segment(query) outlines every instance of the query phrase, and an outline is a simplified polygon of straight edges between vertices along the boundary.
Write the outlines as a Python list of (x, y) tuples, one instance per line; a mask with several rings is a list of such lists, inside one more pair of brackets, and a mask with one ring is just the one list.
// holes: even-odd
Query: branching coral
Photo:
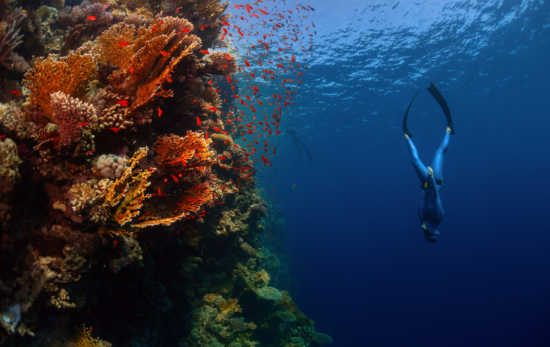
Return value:
[(157, 207), (153, 207), (152, 209), (155, 213), (150, 216), (146, 216), (144, 222), (132, 225), (135, 227), (140, 227), (140, 228), (157, 225), (169, 225), (179, 220), (193, 212), (198, 212), (202, 205), (212, 200), (212, 191), (209, 186), (204, 183), (197, 184), (188, 190), (175, 200), (171, 199), (169, 202), (165, 201), (160, 201), (156, 203)]
[[(101, 3), (95, 3), (91, 5), (89, 1), (85, 0), (78, 6), (74, 6), (71, 10), (71, 7), (66, 7), (62, 10), (59, 13), (57, 21), (62, 24), (71, 27), (87, 22), (96, 26), (111, 25), (114, 19), (112, 14), (105, 9)], [(89, 16), (93, 16), (96, 18), (92, 21), (88, 19)]]
[(209, 57), (214, 64), (215, 62), (217, 70), (221, 71), (224, 76), (228, 76), (237, 71), (237, 66), (236, 62), (235, 57), (226, 52), (217, 51), (209, 55)]
[[(111, 217), (111, 220), (121, 226), (125, 224), (140, 213), (139, 211), (143, 204), (143, 200), (149, 198), (151, 195), (143, 193), (150, 183), (148, 179), (156, 169), (140, 170), (135, 168), (139, 161), (146, 156), (148, 148), (145, 147), (138, 150), (129, 161), (129, 164), (122, 176), (118, 179), (106, 190), (103, 205)], [(124, 232), (111, 231), (115, 234), (124, 233)]]
[(95, 180), (91, 180), (87, 182), (75, 183), (69, 191), (69, 197), (71, 201), (73, 211), (79, 211), (86, 207), (91, 205), (107, 188), (111, 183), (110, 179), (105, 179), (98, 182)]
[(59, 127), (60, 142), (64, 145), (68, 145), (80, 142), (82, 132), (86, 127), (97, 128), (97, 118), (94, 106), (83, 102), (78, 99), (72, 97), (61, 92), (57, 92), (50, 95), (52, 112), (52, 119), (56, 122)]
[(21, 9), (14, 10), (5, 21), (0, 21), (0, 64), (9, 69), (11, 68), (15, 54), (13, 51), (16, 47), (22, 43), (22, 36), (19, 32), (19, 28), (18, 26), (25, 16)]
[[(187, 20), (178, 18), (157, 16), (150, 25), (136, 29), (134, 25), (122, 23), (113, 26), (107, 30), (96, 40), (97, 44), (97, 52), (99, 55), (99, 62), (105, 64), (111, 64), (123, 70), (132, 67), (133, 70), (131, 76), (134, 81), (142, 81), (147, 77), (157, 58), (161, 55), (161, 51), (166, 51), (167, 55), (160, 59), (158, 66), (164, 66), (173, 53), (183, 42), (188, 35), (181, 29), (192, 30), (193, 26)], [(165, 50), (165, 47), (173, 37), (177, 37), (177, 41)]]
[(67, 95), (78, 98), (85, 94), (88, 83), (91, 79), (96, 69), (96, 57), (91, 54), (81, 54), (78, 52), (72, 52), (67, 56), (58, 58), (54, 55), (50, 55), (46, 58), (38, 58), (33, 69), (27, 72), (23, 81), (31, 91), (30, 100), (32, 104), (41, 108), (42, 114), (53, 122), (57, 121), (52, 117), (53, 109), (51, 105), (51, 94), (57, 92), (61, 92)]
[(185, 137), (181, 137), (173, 134), (165, 136), (159, 137), (153, 148), (157, 155), (157, 161), (160, 168), (165, 171), (181, 174), (187, 177), (195, 178), (205, 172), (206, 168), (218, 162), (214, 159), (215, 153), (208, 148), (212, 141), (206, 138), (198, 132), (188, 131)]
[[(183, 19), (173, 19), (157, 16), (149, 26), (136, 29), (133, 25), (122, 23), (113, 26), (98, 38), (96, 48), (100, 63), (114, 65), (120, 69), (111, 74), (109, 81), (110, 86), (121, 93), (127, 93), (135, 91), (135, 100), (125, 111), (125, 118), (129, 118), (136, 111), (157, 98), (161, 97), (165, 98), (173, 96), (172, 90), (163, 90), (162, 85), (170, 78), (175, 66), (186, 56), (191, 54), (192, 50), (199, 48), (198, 43), (200, 39), (187, 35), (184, 31), (178, 32), (177, 30), (192, 28), (191, 24)], [(182, 46), (186, 46), (178, 55), (176, 51)]]
[(100, 343), (98, 338), (94, 339), (91, 336), (90, 329), (83, 325), (76, 329), (76, 334), (71, 337), (72, 344), (76, 347), (103, 347)]

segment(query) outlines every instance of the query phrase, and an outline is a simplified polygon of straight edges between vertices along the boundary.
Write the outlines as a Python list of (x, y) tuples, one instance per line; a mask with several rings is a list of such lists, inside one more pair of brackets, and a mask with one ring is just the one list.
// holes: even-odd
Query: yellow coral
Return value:
[(71, 337), (71, 341), (74, 345), (76, 347), (101, 347), (101, 345), (98, 338), (94, 339), (91, 336), (91, 334), (88, 328), (87, 329), (85, 325), (83, 325), (78, 328), (77, 329), (76, 334)]
[(204, 183), (198, 184), (188, 190), (180, 197), (176, 200), (170, 200), (169, 203), (158, 202), (154, 208), (158, 213), (145, 217), (146, 221), (132, 226), (140, 228), (157, 225), (163, 225), (167, 226), (179, 220), (193, 212), (197, 212), (203, 204), (212, 200), (212, 189)]
[(56, 120), (51, 117), (53, 109), (50, 105), (51, 100), (50, 95), (56, 92), (62, 92), (73, 97), (82, 97), (86, 92), (86, 87), (93, 76), (97, 67), (95, 55), (89, 54), (82, 54), (78, 51), (72, 52), (66, 57), (58, 57), (51, 54), (46, 58), (41, 57), (37, 59), (34, 68), (27, 72), (23, 81), (30, 90), (30, 103), (41, 108), (43, 115), (53, 122)]
[(218, 307), (221, 313), (227, 313), (231, 311), (234, 312), (243, 312), (238, 304), (238, 299), (228, 299), (228, 300), (219, 304)]
[(139, 211), (143, 204), (143, 200), (148, 198), (152, 195), (144, 194), (145, 189), (149, 186), (150, 182), (147, 180), (156, 169), (150, 169), (143, 171), (135, 168), (138, 162), (147, 155), (148, 148), (146, 147), (138, 150), (129, 161), (129, 164), (122, 176), (115, 181), (106, 191), (104, 198), (103, 207), (105, 207), (112, 220), (122, 226), (140, 213)]
[(255, 273), (256, 281), (258, 282), (262, 281), (267, 284), (270, 280), (270, 276), (268, 274), (265, 270), (262, 270)]

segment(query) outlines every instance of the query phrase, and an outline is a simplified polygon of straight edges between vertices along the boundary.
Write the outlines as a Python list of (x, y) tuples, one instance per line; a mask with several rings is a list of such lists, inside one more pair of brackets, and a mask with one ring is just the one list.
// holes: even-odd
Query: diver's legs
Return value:
[(304, 148), (306, 150), (306, 154), (307, 154), (310, 161), (311, 162), (313, 162), (313, 158), (307, 147), (303, 143), (298, 137), (297, 140)]
[(421, 182), (421, 184), (423, 184), (427, 181), (428, 177), (428, 170), (426, 166), (422, 163), (418, 156), (418, 153), (411, 139), (406, 135), (405, 136), (409, 151), (411, 156), (411, 160), (414, 168), (417, 174), (417, 175)]
[(434, 178), (438, 184), (442, 184), (437, 181), (443, 182), (442, 172), (443, 164), (443, 160), (444, 156), (447, 151), (449, 143), (451, 132), (452, 131), (448, 126), (446, 133), (442, 142), (435, 154), (431, 164), (431, 168), (433, 169), (434, 174)]

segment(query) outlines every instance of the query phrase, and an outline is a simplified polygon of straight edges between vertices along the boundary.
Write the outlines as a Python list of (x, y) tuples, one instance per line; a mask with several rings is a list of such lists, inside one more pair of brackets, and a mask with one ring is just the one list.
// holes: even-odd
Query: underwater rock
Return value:
[(132, 238), (125, 237), (121, 238), (117, 245), (120, 245), (120, 249), (117, 250), (118, 256), (110, 260), (109, 267), (113, 273), (118, 273), (124, 268), (132, 264), (140, 263), (144, 260), (142, 255), (143, 251), (139, 244), (136, 240)]
[(57, 9), (62, 9), (65, 5), (65, 0), (50, 0), (50, 4)]
[(289, 312), (278, 311), (273, 314), (275, 315), (285, 322), (295, 322), (296, 320), (296, 316), (293, 314)]
[(292, 347), (296, 347), (303, 346), (305, 344), (305, 340), (302, 338), (298, 337), (295, 337), (291, 338), (291, 345)]
[(277, 289), (273, 287), (268, 286), (264, 286), (266, 287), (261, 288), (258, 293), (259, 297), (266, 300), (277, 301), (281, 300), (283, 296), (281, 292)]
[(324, 345), (333, 343), (333, 342), (332, 338), (328, 335), (321, 333), (316, 333), (313, 338), (313, 341), (317, 342), (318, 344), (322, 346)]

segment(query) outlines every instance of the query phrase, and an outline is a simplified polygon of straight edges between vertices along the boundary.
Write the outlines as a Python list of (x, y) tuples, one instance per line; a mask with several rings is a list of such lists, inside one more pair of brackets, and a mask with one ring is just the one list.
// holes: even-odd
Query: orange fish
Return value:
[(134, 68), (130, 66), (129, 69), (131, 72), (134, 72)]
[(250, 65), (247, 59), (245, 57), (245, 65), (248, 67), (250, 67)]
[(154, 26), (151, 30), (151, 31), (155, 31), (159, 29), (155, 27)]
[(201, 50), (201, 53), (205, 54), (209, 54), (210, 53), (206, 50)]
[(17, 96), (21, 95), (21, 92), (17, 91), (18, 90), (13, 90), (11, 94)]
[(179, 182), (176, 176), (172, 175), (171, 176), (176, 183)]
[(218, 132), (222, 131), (221, 130), (220, 128), (214, 127), (213, 129)]
[(231, 25), (227, 22), (222, 21), (222, 24), (226, 26), (230, 26)]
[(158, 115), (160, 118), (162, 114), (162, 110), (159, 108), (158, 109)]
[(203, 158), (198, 154), (195, 154), (195, 156), (196, 156), (201, 159)]
[(190, 33), (191, 30), (189, 29), (184, 28), (181, 30), (187, 33)]
[(118, 242), (118, 240), (115, 240), (113, 244), (113, 249), (117, 246)]
[(199, 117), (196, 117), (198, 126), (202, 125), (201, 124), (201, 121)]
[(208, 108), (213, 111), (217, 111), (217, 108), (213, 107)]
[(95, 153), (95, 150), (91, 150), (87, 152), (86, 151), (86, 155), (89, 155), (93, 153), (94, 151)]
[(175, 10), (176, 12), (180, 10), (180, 7), (179, 7)]
[(88, 16), (87, 19), (93, 21), (97, 20), (96, 19), (96, 17), (94, 16)]
[(167, 56), (169, 54), (167, 52), (163, 51), (159, 52), (164, 56)]
[(89, 125), (89, 123), (81, 123), (79, 126), (83, 127)]
[(128, 42), (121, 42), (117, 44), (120, 46), (128, 46)]
[(109, 128), (114, 131), (116, 133), (118, 133), (120, 130), (121, 129), (114, 127)]
[(126, 100), (121, 100), (117, 102), (119, 104), (123, 106), (124, 107), (128, 107), (128, 101)]

